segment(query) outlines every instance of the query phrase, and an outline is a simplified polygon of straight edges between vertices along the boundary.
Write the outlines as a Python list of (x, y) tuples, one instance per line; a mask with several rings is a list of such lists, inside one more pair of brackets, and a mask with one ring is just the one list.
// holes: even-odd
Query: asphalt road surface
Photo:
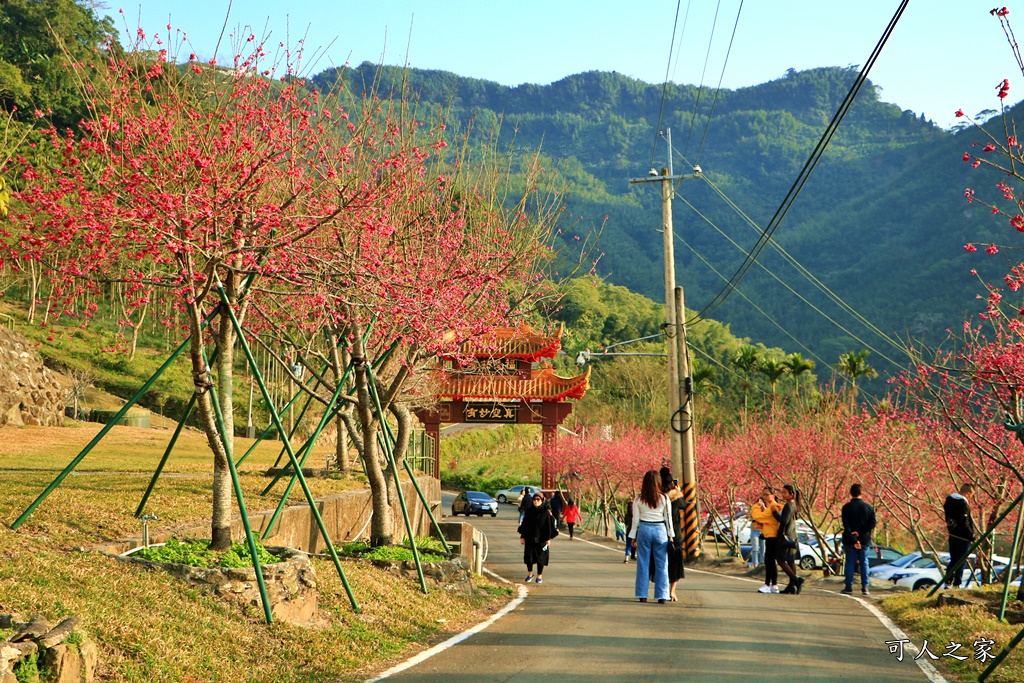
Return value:
[[(386, 680), (455, 683), (577, 681), (595, 682), (742, 681), (764, 682), (845, 681), (892, 683), (929, 681), (908, 652), (900, 663), (885, 644), (895, 636), (858, 601), (821, 589), (807, 589), (800, 595), (758, 594), (757, 582), (690, 570), (678, 586), (679, 602), (659, 604), (654, 600), (641, 604), (633, 598), (635, 563), (623, 564), (621, 550), (586, 542), (587, 534), (570, 542), (565, 532), (552, 541), (551, 565), (545, 569), (543, 585), (528, 584), (529, 595), (519, 607), (483, 631)], [(520, 585), (526, 574), (517, 532), (517, 512), (513, 505), (501, 505), (498, 517), (472, 517), (467, 521), (486, 532), (490, 551), (485, 565), (492, 571)], [(444, 511), (449, 514), (451, 496), (445, 496)]]

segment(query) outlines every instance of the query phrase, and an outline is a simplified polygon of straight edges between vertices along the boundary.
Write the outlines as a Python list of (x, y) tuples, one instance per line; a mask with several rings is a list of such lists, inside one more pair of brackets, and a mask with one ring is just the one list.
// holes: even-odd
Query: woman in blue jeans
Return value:
[(637, 563), (635, 583), (635, 596), (641, 602), (647, 602), (649, 589), (652, 563), (655, 588), (655, 596), (659, 603), (666, 603), (670, 598), (670, 591), (667, 566), (668, 560), (668, 543), (674, 532), (669, 499), (661, 491), (660, 476), (657, 470), (649, 470), (644, 477), (640, 494), (633, 502), (633, 518), (631, 531), (629, 535), (633, 539), (632, 544), (637, 550)]

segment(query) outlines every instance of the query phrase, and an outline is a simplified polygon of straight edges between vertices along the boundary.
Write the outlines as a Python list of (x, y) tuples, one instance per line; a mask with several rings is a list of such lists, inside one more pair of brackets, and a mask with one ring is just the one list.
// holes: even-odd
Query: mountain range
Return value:
[[(323, 89), (341, 86), (360, 93), (376, 83), (381, 92), (405, 87), (424, 109), (443, 107), (451, 120), (485, 135), (499, 129), (503, 145), (514, 140), (516, 150), (541, 150), (557, 175), (568, 183), (566, 230), (570, 236), (604, 227), (596, 247), (603, 254), (596, 269), (607, 281), (663, 302), (663, 258), (659, 185), (628, 183), (668, 165), (667, 132), (672, 132), (674, 173), (687, 174), (699, 164), (702, 177), (677, 183), (673, 209), (677, 282), (685, 288), (687, 308), (700, 311), (723, 289), (781, 203), (856, 78), (856, 69), (831, 67), (788, 72), (779, 79), (751, 87), (716, 92), (691, 86), (648, 84), (616, 73), (587, 72), (549, 84), (511, 87), (439, 71), (391, 68), (366, 63), (347, 70), (325, 70), (311, 80)], [(999, 178), (983, 168), (975, 169), (960, 159), (983, 134), (970, 126), (951, 132), (881, 99), (879, 89), (867, 81), (799, 195), (773, 235), (773, 241), (801, 265), (797, 267), (769, 245), (726, 301), (706, 314), (730, 325), (734, 334), (807, 355), (828, 368), (842, 352), (872, 348), (872, 364), (885, 374), (906, 363), (898, 344), (909, 337), (935, 343), (981, 308), (975, 297), (985, 290), (972, 268), (995, 279), (1006, 267), (983, 252), (965, 253), (965, 243), (987, 244), (1009, 234), (1005, 221), (963, 198), (967, 186), (993, 193)], [(821, 284), (813, 285), (801, 272), (810, 272)]]

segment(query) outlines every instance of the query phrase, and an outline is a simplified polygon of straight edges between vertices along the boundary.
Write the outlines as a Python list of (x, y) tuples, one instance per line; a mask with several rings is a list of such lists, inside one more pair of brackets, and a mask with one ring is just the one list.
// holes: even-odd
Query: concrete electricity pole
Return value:
[(672, 218), (672, 198), (674, 191), (674, 181), (699, 178), (701, 174), (700, 166), (695, 166), (691, 175), (673, 175), (671, 133), (666, 129), (666, 139), (668, 143), (668, 168), (662, 168), (660, 175), (652, 168), (648, 177), (630, 179), (630, 184), (656, 182), (661, 183), (666, 315), (667, 356), (669, 379), (669, 407), (671, 418), (671, 469), (679, 478), (686, 505), (684, 513), (683, 528), (684, 544), (687, 558), (691, 560), (699, 555), (699, 525), (696, 502), (696, 479), (693, 455), (692, 421), (690, 397), (692, 382), (689, 373), (685, 343), (685, 317), (682, 305), (682, 288), (676, 288), (674, 261), (674, 236)]

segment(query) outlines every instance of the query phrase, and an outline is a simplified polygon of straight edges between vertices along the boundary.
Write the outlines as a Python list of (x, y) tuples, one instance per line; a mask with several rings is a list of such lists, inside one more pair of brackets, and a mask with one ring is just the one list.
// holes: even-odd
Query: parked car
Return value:
[(893, 548), (885, 546), (876, 546), (874, 545), (868, 548), (869, 558), (868, 564), (870, 568), (885, 566), (890, 565), (891, 563), (904, 556), (904, 554)]
[(832, 562), (834, 559), (834, 553), (831, 547), (822, 550), (813, 534), (808, 531), (798, 530), (799, 565), (802, 569), (809, 570), (819, 569), (824, 567), (826, 562)]
[[(949, 558), (949, 554), (943, 553), (938, 556), (943, 564), (942, 568), (936, 564), (935, 560), (928, 556), (922, 556), (902, 570), (891, 575), (890, 579), (895, 585), (900, 586), (913, 590), (924, 590), (929, 589), (942, 581)], [(980, 585), (980, 572), (975, 571), (972, 566), (965, 568), (963, 578), (965, 587)]]
[(872, 565), (869, 570), (869, 575), (871, 579), (888, 580), (895, 574), (907, 568), (916, 560), (922, 557), (922, 553), (918, 552), (912, 552), (902, 556), (885, 565), (877, 566)]
[(496, 500), (486, 493), (475, 491), (466, 491), (461, 493), (453, 500), (451, 511), (452, 517), (463, 513), (467, 516), (474, 514), (481, 516), (486, 513), (493, 517), (497, 515), (498, 509), (498, 504)]
[(540, 489), (537, 487), (526, 485), (517, 485), (508, 489), (498, 490), (496, 497), (498, 503), (507, 503), (518, 504), (526, 491), (531, 495)]

